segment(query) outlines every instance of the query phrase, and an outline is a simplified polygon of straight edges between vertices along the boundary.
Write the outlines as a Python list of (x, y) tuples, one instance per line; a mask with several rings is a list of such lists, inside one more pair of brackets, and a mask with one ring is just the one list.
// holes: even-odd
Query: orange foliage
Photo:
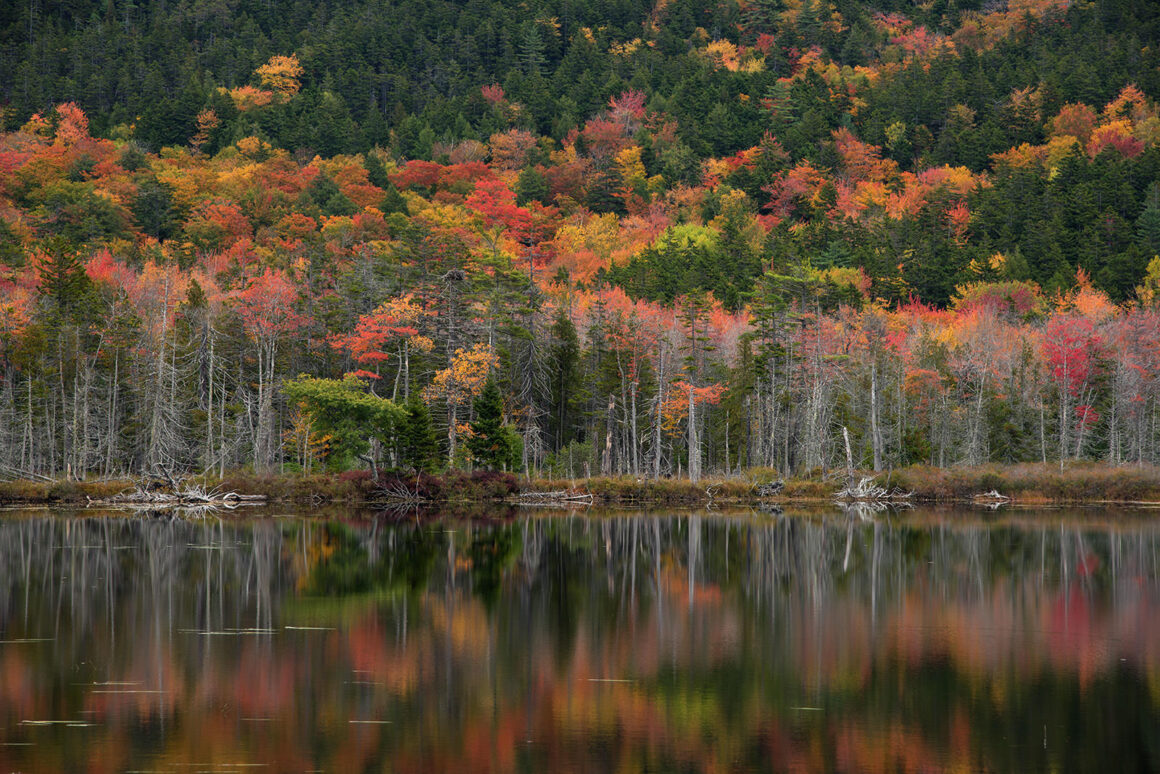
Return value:
[(518, 170), (525, 166), (528, 153), (538, 146), (538, 138), (533, 134), (524, 130), (512, 129), (502, 133), (493, 134), (489, 139), (492, 166), (501, 170)]
[(296, 311), (295, 306), (298, 300), (298, 291), (283, 272), (268, 268), (262, 274), (252, 279), (244, 289), (230, 293), (229, 297), (235, 305), (242, 320), (244, 329), (253, 338), (260, 341), (270, 341), (304, 327), (310, 320)]
[(238, 111), (244, 112), (259, 109), (268, 105), (273, 101), (274, 93), (246, 85), (228, 90), (220, 89), (221, 92), (228, 94)]
[(286, 98), (298, 93), (300, 86), (300, 80), (303, 70), (296, 55), (286, 56), (276, 55), (270, 58), (266, 64), (259, 67), (255, 72), (259, 79), (261, 87), (272, 91)]
[(1098, 127), (1093, 131), (1087, 146), (1087, 153), (1093, 158), (1106, 148), (1111, 147), (1118, 151), (1120, 155), (1126, 158), (1132, 158), (1143, 152), (1144, 148), (1143, 143), (1133, 136), (1133, 130), (1129, 121), (1121, 119)]
[(1050, 123), (1051, 131), (1054, 136), (1071, 136), (1077, 139), (1082, 145), (1086, 145), (1096, 125), (1098, 118), (1095, 110), (1089, 106), (1081, 103), (1069, 103), (1064, 105)]
[(428, 402), (441, 399), (456, 405), (465, 404), (481, 393), (491, 372), (498, 364), (498, 358), (486, 344), (476, 344), (467, 349), (458, 348), (453, 355), (450, 365), (446, 368), (437, 372), (432, 381), (424, 391), (423, 396)]
[(55, 138), (57, 144), (68, 146), (73, 145), (89, 137), (89, 125), (87, 115), (74, 103), (68, 102), (56, 106), (55, 111), (58, 121)]

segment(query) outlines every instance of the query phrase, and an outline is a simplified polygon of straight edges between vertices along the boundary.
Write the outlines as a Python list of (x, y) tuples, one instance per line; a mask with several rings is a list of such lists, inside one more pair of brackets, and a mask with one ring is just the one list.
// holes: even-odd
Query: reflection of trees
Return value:
[[(38, 741), (37, 771), (70, 770), (90, 752), (93, 738), (124, 769), (147, 753), (154, 769), (184, 761), (273, 762), (276, 769), (360, 770), (390, 761), (394, 771), (558, 769), (710, 769), (914, 770), (945, 765), (949, 756), (996, 769), (1086, 768), (1113, 754), (1128, 768), (1156, 767), (1158, 753), (1147, 732), (1160, 707), (1157, 531), (1066, 525), (993, 526), (881, 516), (876, 518), (653, 516), (527, 518), (494, 524), (327, 524), (294, 519), (239, 523), (122, 519), (24, 519), (0, 522), (0, 633), (7, 640), (49, 638), (51, 643), (0, 644), (0, 741)], [(20, 720), (83, 717), (101, 724), (88, 738), (55, 726), (30, 732)], [(29, 769), (30, 751), (0, 746), (0, 769)], [(158, 694), (98, 694), (93, 682), (126, 682)], [(393, 725), (351, 725), (351, 718), (392, 720)]]

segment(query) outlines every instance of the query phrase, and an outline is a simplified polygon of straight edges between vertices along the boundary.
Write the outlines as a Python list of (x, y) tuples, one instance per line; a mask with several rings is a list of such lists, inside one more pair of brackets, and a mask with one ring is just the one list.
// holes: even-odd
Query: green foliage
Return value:
[(532, 201), (536, 201), (546, 204), (550, 204), (550, 193), (545, 176), (534, 167), (529, 166), (524, 168), (520, 173), (515, 190), (517, 197), (517, 205), (525, 206)]
[(473, 403), (475, 418), (470, 424), (473, 435), (468, 439), (468, 446), (477, 465), (490, 470), (512, 471), (518, 469), (522, 452), (522, 441), (516, 431), (503, 422), (503, 410), (502, 397), (498, 387), (493, 380), (489, 380), (481, 393)]
[(56, 237), (41, 241), (40, 245), (43, 257), (37, 268), (40, 284), (40, 292), (46, 304), (50, 319), (55, 320), (69, 319), (78, 320), (89, 314), (95, 301), (93, 284), (87, 274), (79, 251), (62, 238)]
[(20, 239), (6, 220), (0, 219), (0, 264), (11, 268), (22, 267), (25, 263), (25, 254)]
[(319, 173), (302, 193), (302, 203), (307, 210), (326, 216), (342, 215), (347, 216), (352, 215), (358, 210), (347, 196), (343, 193), (331, 178), (324, 173)]
[(42, 192), (39, 212), (44, 220), (44, 229), (47, 233), (61, 236), (77, 244), (89, 243), (127, 235), (127, 218), (123, 210), (109, 198), (96, 193), (91, 183), (85, 183), (62, 180), (48, 185)]
[(284, 391), (289, 398), (304, 405), (311, 418), (315, 431), (331, 437), (332, 457), (344, 465), (366, 456), (373, 438), (386, 446), (394, 445), (399, 427), (407, 421), (407, 412), (392, 401), (367, 392), (365, 382), (352, 376), (339, 380), (303, 376), (284, 383)]
[(416, 470), (429, 472), (435, 469), (439, 463), (440, 455), (438, 438), (428, 408), (419, 398), (417, 394), (412, 394), (404, 405), (405, 416), (398, 433), (400, 452), (400, 461), (402, 465)]
[(160, 240), (171, 238), (180, 231), (179, 213), (172, 196), (172, 187), (150, 175), (138, 181), (137, 193), (132, 206), (132, 214), (137, 227), (143, 232)]
[(552, 448), (563, 448), (576, 438), (577, 410), (582, 394), (579, 388), (581, 346), (575, 327), (567, 315), (561, 312), (557, 316), (551, 330), (552, 337), (549, 356), (550, 400), (547, 426)]
[(669, 227), (649, 248), (631, 258), (627, 263), (612, 267), (605, 276), (610, 281), (623, 287), (631, 296), (670, 302), (694, 290), (708, 290), (729, 309), (737, 309), (752, 286), (753, 280), (760, 270), (759, 257), (739, 245), (733, 244), (734, 249), (727, 249), (726, 242), (733, 235), (723, 234), (712, 228), (690, 224)]

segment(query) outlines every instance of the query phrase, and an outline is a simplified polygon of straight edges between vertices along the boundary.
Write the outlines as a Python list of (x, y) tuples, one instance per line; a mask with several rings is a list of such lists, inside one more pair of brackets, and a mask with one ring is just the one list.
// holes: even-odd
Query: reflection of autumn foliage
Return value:
[[(4, 746), (4, 764), (27, 771), (32, 753), (41, 771), (67, 771), (73, 755), (100, 756), (108, 770), (136, 769), (145, 755), (153, 766), (266, 764), (278, 770), (391, 768), (396, 771), (520, 771), (615, 765), (623, 771), (655, 770), (661, 764), (696, 770), (778, 768), (880, 772), (941, 770), (954, 760), (984, 770), (1010, 755), (1009, 741), (1032, 702), (1050, 727), (1081, 706), (1101, 712), (1101, 729), (1085, 736), (1085, 744), (1115, 745), (1119, 726), (1150, 710), (1108, 701), (1131, 684), (1148, 692), (1146, 670), (1157, 659), (1156, 570), (1147, 560), (1157, 540), (1147, 526), (981, 526), (935, 518), (907, 527), (797, 518), (779, 521), (651, 517), (532, 519), (504, 526), (457, 525), (454, 531), (416, 527), (334, 529), (314, 522), (225, 526), (179, 525), (164, 536), (179, 548), (169, 558), (180, 568), (151, 587), (148, 546), (125, 525), (109, 537), (127, 550), (118, 565), (132, 573), (111, 599), (96, 585), (63, 609), (66, 622), (88, 610), (91, 625), (65, 626), (54, 643), (5, 644), (0, 652), (0, 742), (35, 738), (41, 750)], [(294, 579), (356, 547), (361, 562), (373, 544), (386, 549), (377, 560), (382, 579), (417, 578), (368, 597), (296, 599)], [(502, 572), (494, 608), (479, 595), (469, 546), (490, 544), (515, 530), (524, 546)], [(4, 617), (6, 638), (31, 637), (53, 612), (39, 607), (30, 624)], [(85, 729), (20, 727), (19, 720), (74, 717), (95, 724)], [(101, 529), (77, 525), (77, 545), (100, 540)], [(73, 653), (83, 651), (88, 666), (76, 673)], [(409, 564), (419, 553), (433, 557), (430, 566)], [(0, 551), (18, 547), (0, 534)], [(165, 735), (140, 734), (164, 724)]]

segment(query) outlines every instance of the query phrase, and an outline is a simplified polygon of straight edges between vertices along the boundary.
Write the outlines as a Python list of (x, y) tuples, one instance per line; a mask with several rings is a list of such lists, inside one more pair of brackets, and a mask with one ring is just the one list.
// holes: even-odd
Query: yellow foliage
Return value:
[(710, 42), (702, 51), (702, 55), (717, 68), (723, 68), (732, 72), (758, 73), (764, 70), (764, 57), (756, 56), (749, 52), (742, 52), (730, 41), (722, 39)]
[(1074, 137), (1067, 135), (1051, 137), (1046, 146), (1046, 165), (1049, 170), (1053, 170), (1057, 168), (1062, 160), (1068, 156), (1079, 152), (1079, 141)]
[(632, 54), (645, 44), (639, 37), (623, 43), (612, 43), (609, 49), (609, 53), (614, 56), (622, 57), (626, 57)]
[(272, 56), (266, 64), (258, 68), (255, 72), (258, 76), (262, 87), (273, 91), (286, 98), (298, 93), (300, 86), (300, 79), (303, 70), (296, 55), (284, 56)]
[(639, 146), (634, 145), (620, 151), (615, 158), (616, 163), (620, 171), (622, 181), (626, 184), (635, 179), (644, 180), (646, 176), (645, 168), (641, 160), (641, 150)]
[(492, 369), (498, 365), (498, 358), (486, 344), (475, 344), (469, 349), (457, 348), (448, 367), (436, 373), (430, 385), (424, 390), (423, 397), (429, 402), (434, 400), (443, 399), (452, 404), (463, 404), (480, 394)]
[(1141, 304), (1151, 306), (1160, 301), (1160, 256), (1153, 256), (1147, 265), (1146, 274), (1141, 285), (1136, 288), (1136, 294)]
[(218, 91), (229, 96), (239, 111), (243, 112), (264, 107), (273, 101), (274, 93), (247, 85), (228, 90), (220, 87)]

